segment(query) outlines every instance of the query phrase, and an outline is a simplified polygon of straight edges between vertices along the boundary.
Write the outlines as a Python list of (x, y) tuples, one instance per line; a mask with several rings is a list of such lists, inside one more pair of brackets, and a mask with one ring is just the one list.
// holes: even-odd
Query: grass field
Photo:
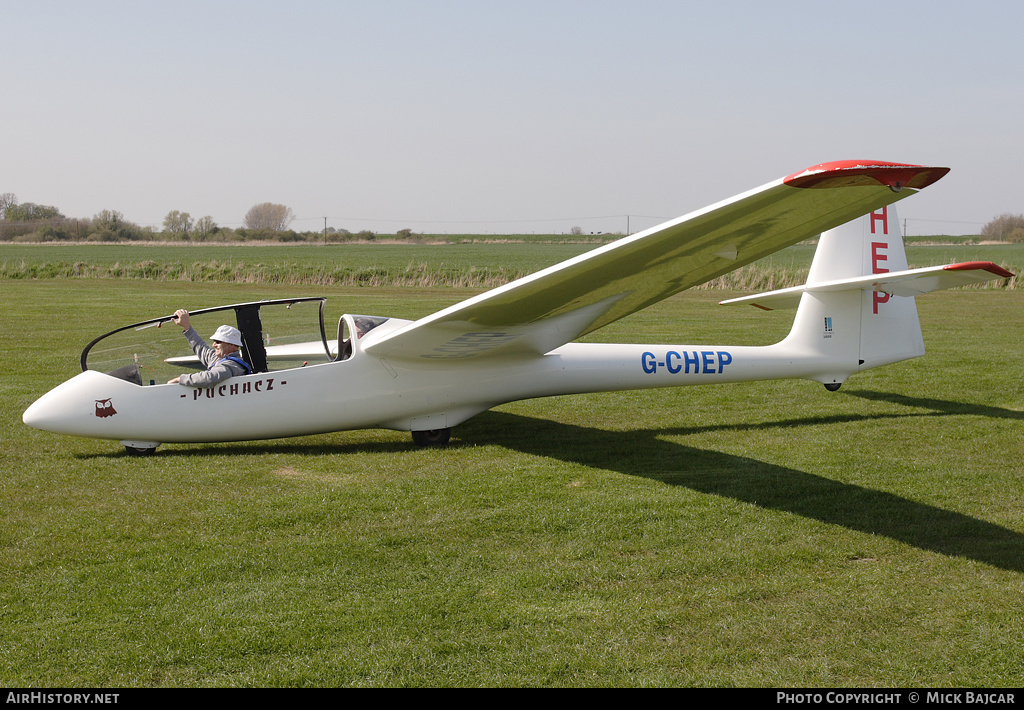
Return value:
[[(919, 299), (928, 355), (854, 377), (836, 394), (808, 381), (774, 382), (556, 398), (505, 405), (456, 427), (450, 447), (418, 450), (402, 432), (361, 431), (268, 442), (163, 446), (154, 458), (129, 458), (117, 443), (62, 437), (25, 428), (19, 416), (34, 398), (77, 372), (80, 348), (102, 331), (185, 304), (193, 307), (307, 293), (294, 287), (108, 279), (18, 279), (0, 281), (2, 367), (0, 580), (0, 684), (8, 686), (770, 686), (1019, 687), (1024, 681), (1024, 368), (1021, 291), (947, 291)], [(590, 336), (595, 341), (767, 344), (787, 332), (791, 314), (715, 306), (728, 292), (680, 294)], [(339, 311), (418, 317), (470, 294), (465, 289), (316, 288)]]

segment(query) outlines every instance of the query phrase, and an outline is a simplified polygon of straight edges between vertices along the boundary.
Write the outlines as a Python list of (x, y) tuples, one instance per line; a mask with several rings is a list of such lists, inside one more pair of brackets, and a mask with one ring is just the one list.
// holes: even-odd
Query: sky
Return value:
[(4, 27), (0, 63), (5, 68), (0, 100), (0, 192), (13, 192), (19, 201), (57, 206), (67, 217), (88, 217), (114, 209), (128, 220), (159, 229), (172, 209), (237, 228), (252, 205), (272, 201), (292, 208), (295, 230), (343, 229), (379, 232), (486, 233), (635, 232), (822, 162), (864, 158), (951, 167), (948, 177), (897, 205), (909, 234), (973, 234), (998, 214), (1024, 212), (1024, 59), (1018, 46), (1024, 3), (1013, 1), (703, 2), (644, 0), (468, 0), (110, 1), (0, 0)]

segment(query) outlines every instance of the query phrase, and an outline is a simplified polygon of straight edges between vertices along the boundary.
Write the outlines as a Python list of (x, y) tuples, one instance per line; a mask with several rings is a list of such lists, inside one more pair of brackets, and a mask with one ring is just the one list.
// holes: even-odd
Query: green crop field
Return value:
[(0, 278), (71, 277), (106, 277), (190, 281), (232, 281), (244, 283), (340, 284), (377, 286), (405, 281), (420, 285), (456, 284), (475, 286), (494, 286), (592, 249), (593, 245), (567, 244), (469, 244), (354, 244), (327, 246), (128, 245), (44, 245), (0, 244)]
[[(106, 278), (0, 278), (2, 317), (0, 532), (0, 683), (9, 687), (262, 686), (555, 686), (1020, 687), (1024, 679), (1024, 295), (1018, 290), (965, 290), (932, 294), (918, 299), (928, 355), (852, 377), (837, 393), (803, 380), (550, 398), (504, 405), (460, 425), (446, 449), (417, 449), (406, 433), (374, 430), (260, 442), (162, 446), (152, 458), (129, 458), (118, 443), (58, 436), (24, 427), (20, 414), (35, 398), (77, 372), (81, 348), (102, 331), (176, 309), (313, 293), (328, 296), (331, 310), (417, 318), (476, 292), (459, 288), (369, 288)], [(768, 344), (787, 333), (793, 313), (716, 306), (735, 292), (684, 292), (596, 333), (591, 341)], [(538, 254), (489, 263), (532, 270)], [(404, 255), (397, 265), (430, 258)]]
[[(588, 251), (594, 245), (574, 244), (445, 243), (441, 244), (371, 244), (268, 246), (262, 245), (0, 244), (0, 279), (69, 278), (109, 278), (193, 282), (219, 281), (246, 284), (264, 284), (361, 286), (492, 287)], [(803, 283), (814, 252), (814, 245), (800, 244), (777, 253), (715, 282), (712, 286), (760, 291)], [(992, 261), (1016, 273), (1024, 272), (1024, 244), (956, 245), (910, 246), (906, 249), (911, 267), (980, 260)], [(985, 287), (1003, 286), (998, 281)]]

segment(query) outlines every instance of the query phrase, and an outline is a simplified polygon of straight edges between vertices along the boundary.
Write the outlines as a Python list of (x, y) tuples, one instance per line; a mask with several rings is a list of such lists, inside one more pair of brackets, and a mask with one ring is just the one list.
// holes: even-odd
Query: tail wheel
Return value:
[(416, 431), (412, 431), (413, 442), (422, 447), (432, 447), (443, 446), (449, 442), (451, 435), (451, 428), (444, 428), (443, 429)]

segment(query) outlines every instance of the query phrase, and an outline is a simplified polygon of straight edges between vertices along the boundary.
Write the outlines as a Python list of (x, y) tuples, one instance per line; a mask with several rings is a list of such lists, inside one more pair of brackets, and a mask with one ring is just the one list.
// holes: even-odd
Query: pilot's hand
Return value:
[(179, 382), (180, 376), (172, 379), (167, 382), (167, 384), (179, 384)]
[(176, 322), (186, 331), (190, 326), (189, 314), (187, 310), (183, 309), (178, 309), (174, 314)]

